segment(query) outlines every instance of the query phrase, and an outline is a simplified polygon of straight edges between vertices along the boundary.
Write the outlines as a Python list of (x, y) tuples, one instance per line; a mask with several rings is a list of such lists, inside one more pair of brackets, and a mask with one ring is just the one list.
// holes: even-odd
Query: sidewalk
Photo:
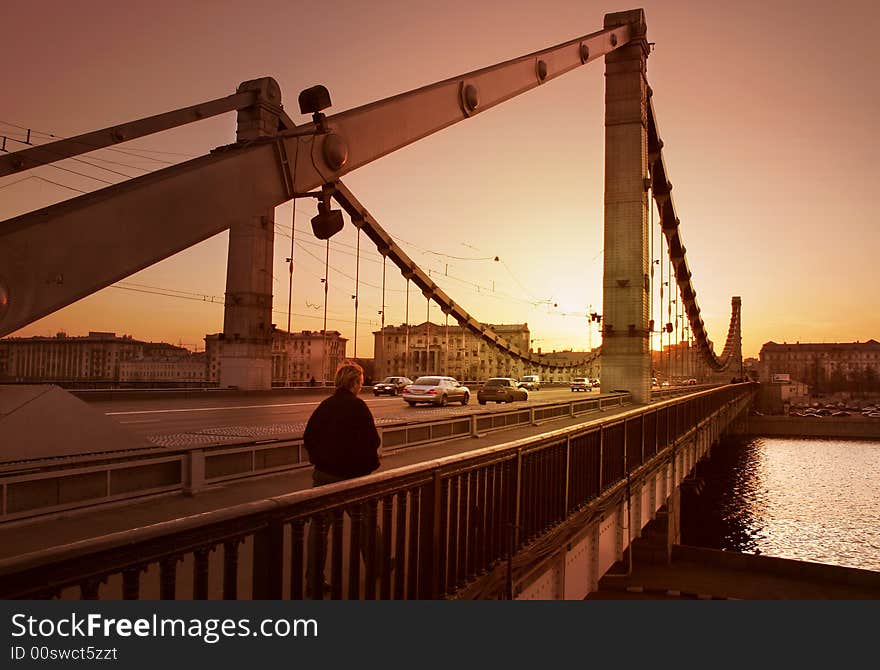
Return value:
[[(133, 529), (165, 521), (264, 499), (311, 487), (311, 467), (303, 467), (283, 473), (247, 479), (212, 488), (191, 496), (175, 493), (61, 513), (42, 520), (36, 519), (0, 524), (0, 558), (6, 558), (120, 531)], [(551, 420), (540, 425), (505, 429), (476, 438), (468, 437), (390, 452), (384, 455), (379, 471), (386, 471), (420, 462), (481, 449), (568, 427), (602, 422), (610, 416), (633, 409), (632, 405), (607, 409), (577, 418)]]

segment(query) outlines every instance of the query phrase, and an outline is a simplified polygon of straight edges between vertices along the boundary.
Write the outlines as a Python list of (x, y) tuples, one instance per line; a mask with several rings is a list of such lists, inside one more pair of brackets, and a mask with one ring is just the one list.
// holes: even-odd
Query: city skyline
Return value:
[[(254, 12), (223, 2), (210, 12), (163, 2), (129, 8), (96, 1), (85, 8), (55, 7), (51, 24), (31, 4), (11, 3), (10, 25), (39, 28), (47, 36), (42, 51), (0, 74), (5, 90), (16, 92), (0, 108), (0, 129), (15, 150), (30, 128), (35, 142), (84, 132), (227, 95), (242, 81), (266, 75), (278, 79), (286, 112), (300, 124), (296, 94), (314, 83), (326, 84), (334, 101), (330, 114), (599, 30), (605, 13), (644, 6), (653, 53), (648, 60), (648, 76), (697, 298), (717, 353), (723, 345), (733, 294), (743, 298), (743, 355), (754, 357), (765, 341), (864, 342), (880, 333), (880, 313), (866, 309), (879, 233), (869, 220), (872, 116), (880, 97), (871, 72), (870, 36), (876, 28), (880, 11), (868, 2), (846, 2), (847, 15), (789, 2), (750, 3), (694, 10), (683, 2), (558, 2), (524, 3), (451, 3), (442, 15), (392, 1), (365, 8), (355, 3), (331, 3), (303, 29), (294, 29), (298, 4), (264, 3)], [(483, 323), (529, 323), (534, 348), (584, 350), (599, 343), (598, 329), (588, 332), (586, 313), (602, 309), (603, 63), (591, 65), (352, 173), (344, 180), (408, 254), (450, 295)], [(15, 337), (112, 330), (147, 340), (189, 343), (221, 330), (227, 237), (224, 233), (16, 332)], [(101, 152), (88, 160), (102, 169), (68, 161), (0, 179), (0, 216), (2, 220), (152, 169), (200, 155), (234, 140), (234, 116), (227, 115), (119, 147), (131, 153)], [(323, 318), (323, 246), (309, 231), (314, 201), (297, 202), (291, 330), (321, 330)], [(356, 235), (349, 223), (331, 242), (327, 326), (352, 336)], [(372, 356), (372, 333), (380, 327), (382, 273), (378, 253), (361, 239), (357, 354)], [(413, 289), (405, 318), (405, 279), (388, 267), (384, 324), (442, 322), (442, 312)], [(276, 208), (273, 322), (286, 331), (291, 203)], [(807, 47), (834, 30), (845, 36), (845, 63)], [(0, 45), (6, 63), (22, 51), (29, 32), (24, 28)]]

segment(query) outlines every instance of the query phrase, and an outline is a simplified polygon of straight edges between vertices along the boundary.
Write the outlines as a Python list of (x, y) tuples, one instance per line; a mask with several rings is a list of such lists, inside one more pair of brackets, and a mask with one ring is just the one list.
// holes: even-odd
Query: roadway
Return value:
[[(173, 447), (214, 444), (246, 438), (256, 439), (281, 439), (301, 436), (309, 416), (330, 391), (307, 389), (255, 394), (204, 394), (200, 397), (170, 397), (164, 394), (154, 398), (100, 400), (88, 401), (91, 406), (111, 418), (134, 434), (161, 446)], [(528, 400), (509, 404), (478, 405), (474, 389), (468, 406), (451, 405), (444, 408), (421, 405), (411, 407), (399, 397), (387, 396), (374, 397), (371, 391), (363, 391), (362, 396), (373, 414), (377, 425), (432, 419), (478, 412), (507, 410), (514, 406), (524, 406), (571, 399), (576, 395), (599, 397), (598, 391), (574, 394), (566, 387), (547, 387), (531, 392)]]

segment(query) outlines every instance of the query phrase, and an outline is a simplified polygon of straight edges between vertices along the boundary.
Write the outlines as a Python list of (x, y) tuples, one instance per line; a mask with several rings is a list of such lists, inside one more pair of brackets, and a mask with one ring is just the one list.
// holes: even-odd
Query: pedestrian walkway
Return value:
[[(46, 517), (0, 524), (0, 558), (9, 558), (36, 551), (166, 521), (278, 496), (311, 487), (311, 467), (304, 467), (273, 475), (245, 479), (201, 491), (196, 495), (168, 494), (81, 510), (75, 510)], [(633, 409), (631, 405), (606, 409), (576, 418), (554, 419), (537, 426), (524, 426), (506, 429), (477, 437), (467, 437), (389, 452), (384, 455), (379, 471), (386, 471), (413, 464), (497, 445), (571, 426), (599, 423), (616, 414)]]

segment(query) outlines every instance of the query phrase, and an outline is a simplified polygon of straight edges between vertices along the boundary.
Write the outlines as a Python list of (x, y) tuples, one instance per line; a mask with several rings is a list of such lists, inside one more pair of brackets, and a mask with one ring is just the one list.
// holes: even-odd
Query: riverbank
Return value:
[(853, 439), (880, 439), (880, 420), (872, 418), (854, 417), (802, 417), (780, 416), (753, 416), (748, 417), (748, 423), (745, 429), (746, 434), (754, 436), (777, 437), (805, 437)]

